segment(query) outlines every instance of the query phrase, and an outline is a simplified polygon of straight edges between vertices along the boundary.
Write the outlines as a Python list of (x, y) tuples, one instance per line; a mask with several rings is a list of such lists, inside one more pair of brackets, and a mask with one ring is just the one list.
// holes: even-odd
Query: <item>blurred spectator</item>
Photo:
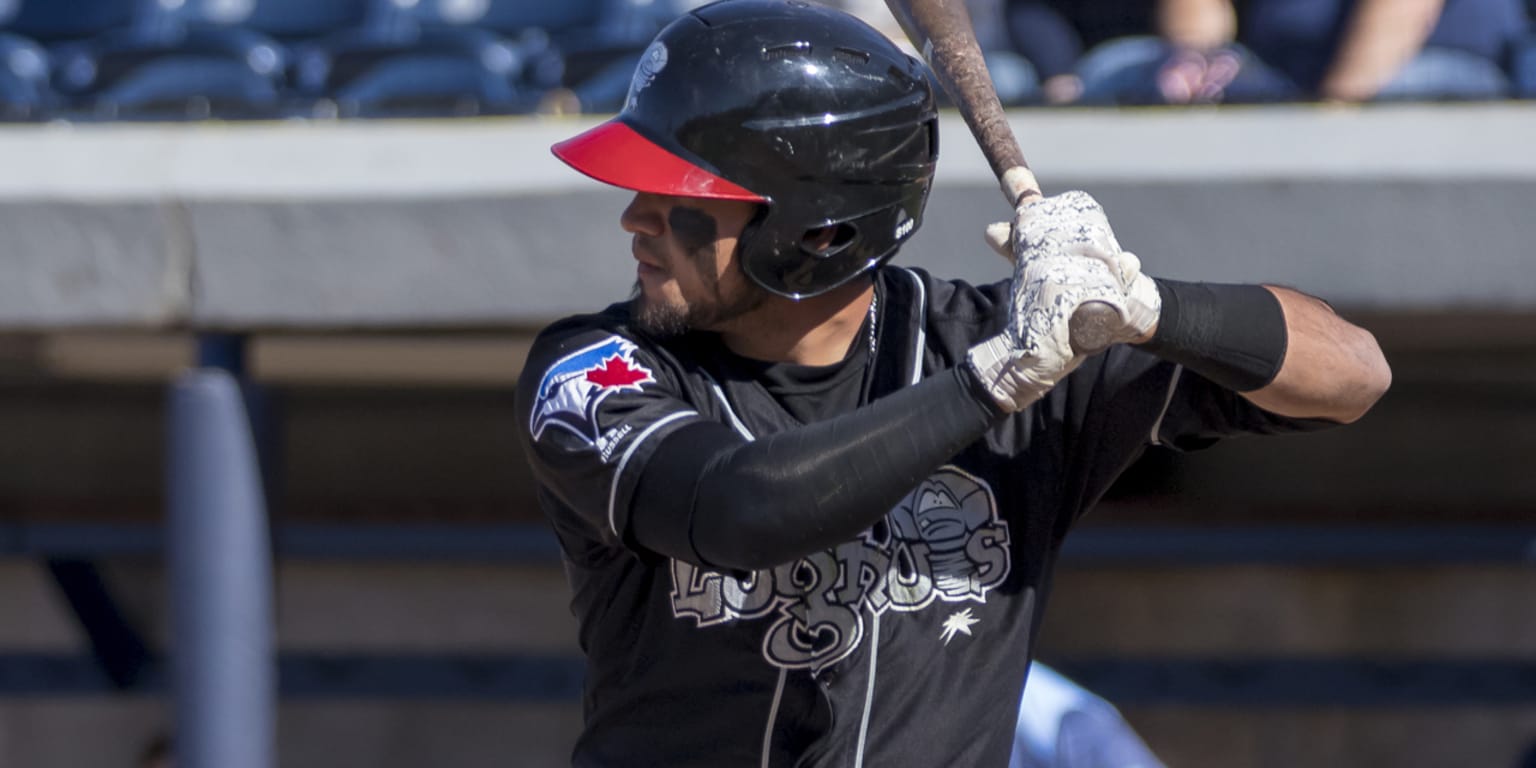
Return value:
[(1107, 42), (1128, 39), (1149, 39), (1155, 32), (1152, 4), (1130, 0), (1005, 0), (1004, 21), (1008, 37), (1015, 50), (1033, 65), (1041, 82), (1041, 91), (1045, 103), (1062, 104), (1077, 101), (1084, 95), (1084, 83), (1077, 68), (1085, 52)]
[(978, 42), (999, 99), (1006, 106), (1036, 103), (1041, 99), (1041, 83), (1035, 65), (1015, 50), (1006, 29), (1003, 0), (966, 0), (966, 6), (976, 31)]
[[(963, 0), (973, 25), (998, 97), (1007, 106), (1037, 103), (1040, 99), (1038, 79), (1034, 65), (1017, 51), (1007, 32), (1004, 17), (1005, 0)], [(920, 53), (911, 44), (884, 0), (816, 0), (822, 4), (838, 8), (855, 16), (881, 32), (911, 55), (920, 57)], [(948, 95), (938, 90), (941, 101)]]
[(1288, 76), (1303, 94), (1324, 100), (1353, 102), (1383, 99), (1499, 98), (1507, 95), (1509, 84), (1501, 68), (1513, 45), (1526, 33), (1528, 22), (1520, 0), (1247, 0), (1239, 38), (1255, 55)]
[[(1364, 101), (1379, 99), (1476, 99), (1504, 97), (1511, 89), (1502, 67), (1529, 30), (1521, 0), (1238, 0), (1160, 0), (1154, 4), (1109, 0), (1012, 0), (1007, 15), (1014, 44), (1034, 63), (1047, 83), (1064, 73), (1082, 101), (1100, 103), (1174, 103), (1301, 100)], [(1056, 102), (1073, 100), (1068, 86), (1048, 87)]]
[(1164, 768), (1162, 764), (1111, 704), (1077, 685), (1051, 668), (1037, 661), (1032, 665), (1020, 707), (1010, 768)]
[(1515, 92), (1511, 95), (1521, 98), (1536, 99), (1536, 32), (1531, 32), (1518, 44), (1512, 57), (1511, 70)]

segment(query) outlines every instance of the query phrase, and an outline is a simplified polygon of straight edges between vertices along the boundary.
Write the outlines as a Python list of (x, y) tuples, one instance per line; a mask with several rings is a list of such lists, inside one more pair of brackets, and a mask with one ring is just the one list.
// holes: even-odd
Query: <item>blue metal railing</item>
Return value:
[[(184, 374), (171, 387), (168, 414), (166, 561), (168, 565), (174, 655), (171, 671), (177, 764), (196, 768), (270, 768), (275, 765), (276, 686), (272, 588), (273, 568), (261, 465), (245, 393), (244, 338), (237, 336), (209, 336), (199, 340), (200, 367)], [(96, 646), (98, 656), (109, 650)]]

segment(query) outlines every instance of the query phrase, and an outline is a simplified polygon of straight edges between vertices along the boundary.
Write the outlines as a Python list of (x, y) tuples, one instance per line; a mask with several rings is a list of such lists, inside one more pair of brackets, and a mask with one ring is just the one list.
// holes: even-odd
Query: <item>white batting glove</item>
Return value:
[[(970, 349), (967, 360), (1004, 411), (1018, 411), (1037, 400), (1091, 354), (1113, 343), (1137, 340), (1154, 329), (1162, 306), (1155, 282), (1141, 273), (1139, 259), (1121, 250), (1100, 205), (1084, 192), (1070, 192), (1022, 205), (1013, 226), (1010, 252), (1016, 256), (1008, 324), (1005, 332)], [(1097, 304), (1098, 313), (1078, 313), (1078, 309)], [(999, 230), (989, 227), (989, 238)]]
[(1106, 319), (1105, 314), (1082, 313), (1077, 320), (1092, 319), (1098, 321), (1090, 327), (1079, 327), (1077, 331), (1092, 332), (1099, 337), (1091, 345), (1074, 335), (1075, 347), (1080, 351), (1102, 349), (1110, 344), (1137, 340), (1155, 328), (1160, 311), (1160, 298), (1154, 281), (1141, 273), (1140, 261), (1134, 254), (1120, 248), (1101, 206), (1085, 192), (1073, 191), (1020, 206), (1015, 223), (998, 222), (987, 227), (985, 235), (989, 245), (998, 253), (1011, 261), (1047, 255), (1068, 255), (1099, 260), (1107, 265), (1122, 287), (1124, 298), (1121, 302), (1108, 302), (1119, 317)]

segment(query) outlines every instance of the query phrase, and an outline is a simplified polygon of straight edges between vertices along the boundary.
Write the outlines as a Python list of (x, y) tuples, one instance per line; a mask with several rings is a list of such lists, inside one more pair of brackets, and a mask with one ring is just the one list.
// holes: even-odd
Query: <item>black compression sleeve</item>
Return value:
[(1167, 360), (1178, 363), (1216, 383), (1238, 392), (1256, 391), (1273, 381), (1283, 363), (1288, 345), (1288, 333), (1284, 314), (1277, 298), (1268, 290), (1258, 285), (1191, 283), (1158, 279), (1157, 284), (1162, 300), (1162, 310), (1154, 337), (1140, 347)]
[(836, 418), (748, 441), (718, 423), (695, 424), (669, 435), (646, 466), (631, 503), (630, 535), (647, 550), (712, 567), (745, 570), (771, 567), (848, 540), (872, 525), (932, 471), (983, 435), (1002, 415), (973, 375), (962, 365)]

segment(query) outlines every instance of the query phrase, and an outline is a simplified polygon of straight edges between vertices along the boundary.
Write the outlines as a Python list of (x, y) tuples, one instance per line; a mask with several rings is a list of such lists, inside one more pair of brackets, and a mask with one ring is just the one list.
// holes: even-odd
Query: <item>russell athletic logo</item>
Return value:
[(596, 414), (599, 406), (611, 394), (622, 391), (640, 392), (643, 385), (655, 382), (652, 372), (634, 360), (635, 343), (616, 336), (611, 336), (601, 341), (565, 356), (549, 367), (539, 385), (531, 419), (530, 430), (534, 440), (539, 440), (545, 429), (551, 427), (563, 429), (579, 437), (590, 446), (595, 446), (599, 440)]
[(941, 468), (906, 496), (882, 521), (853, 541), (769, 570), (731, 575), (672, 560), (672, 610), (675, 618), (691, 618), (699, 628), (757, 618), (768, 620), (762, 644), (764, 660), (778, 668), (818, 670), (844, 659), (856, 649), (864, 636), (867, 616), (932, 609), (949, 614), (938, 637), (946, 645), (958, 642), (956, 635), (969, 636), (980, 620), (963, 603), (985, 604), (987, 593), (1004, 581), (1011, 569), (1008, 524), (997, 517), (994, 495), (985, 481), (951, 465)]

